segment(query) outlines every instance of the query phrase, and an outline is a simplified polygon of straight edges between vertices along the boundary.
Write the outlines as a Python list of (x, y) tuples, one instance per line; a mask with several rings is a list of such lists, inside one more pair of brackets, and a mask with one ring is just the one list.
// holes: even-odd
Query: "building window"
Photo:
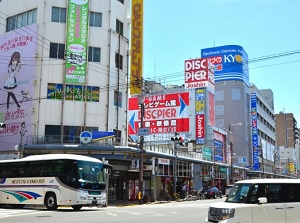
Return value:
[(88, 61), (93, 62), (100, 62), (101, 60), (101, 48), (93, 47), (89, 47), (88, 56)]
[(241, 93), (239, 88), (232, 88), (232, 100), (237, 101), (241, 100)]
[(123, 23), (117, 19), (116, 22), (116, 32), (121, 35), (123, 36)]
[(124, 4), (124, 0), (118, 0), (120, 3)]
[(65, 49), (65, 44), (55, 43), (50, 43), (50, 48), (49, 57), (52, 58), (57, 58), (64, 59)]
[(123, 56), (117, 53), (115, 55), (115, 67), (122, 70), (123, 58)]
[(102, 13), (92, 12), (90, 12), (89, 21), (89, 25), (91, 26), (98, 27), (102, 27)]
[(52, 7), (52, 14), (51, 21), (54, 22), (66, 23), (66, 8)]
[(34, 10), (27, 11), (23, 13), (10, 17), (7, 18), (6, 23), (6, 32), (13, 30), (36, 23), (37, 17), (37, 9), (32, 9)]

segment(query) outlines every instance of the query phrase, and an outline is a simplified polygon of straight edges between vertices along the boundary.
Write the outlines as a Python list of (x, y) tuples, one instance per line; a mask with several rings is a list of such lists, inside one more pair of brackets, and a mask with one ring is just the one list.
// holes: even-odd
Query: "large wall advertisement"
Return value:
[(203, 49), (201, 51), (201, 58), (209, 58), (210, 62), (215, 66), (214, 70), (215, 82), (227, 80), (235, 80), (244, 81), (248, 86), (249, 84), (248, 59), (248, 55), (242, 47), (237, 45), (229, 45), (225, 46), (215, 47)]
[(86, 72), (87, 50), (88, 29), (89, 9), (89, 0), (69, 0), (68, 3), (67, 31), (66, 50), (66, 72), (65, 83), (73, 83), (86, 84)]
[(142, 92), (143, 74), (142, 76), (143, 60), (143, 0), (132, 0), (132, 4), (131, 35), (131, 44), (130, 77), (130, 94), (132, 95), (137, 94), (141, 94)]
[(37, 48), (37, 24), (33, 24), (16, 30), (11, 31), (1, 35), (0, 42), (0, 67), (1, 73), (0, 84), (1, 88), (0, 99), (0, 122), (6, 124), (6, 127), (0, 131), (0, 151), (8, 151), (15, 150), (15, 146), (21, 143), (21, 131), (23, 135), (23, 143), (25, 143), (28, 138), (32, 136), (31, 128), (32, 122), (31, 117), (34, 110), (32, 99), (34, 101), (33, 89), (35, 82), (35, 73), (36, 65), (35, 56)]
[(259, 171), (260, 169), (259, 157), (258, 140), (258, 135), (257, 116), (257, 98), (255, 93), (251, 93), (251, 107), (252, 125), (252, 140), (253, 158), (253, 170), (255, 171)]
[[(143, 128), (149, 128), (150, 134), (158, 134), (179, 132), (189, 132), (190, 128), (189, 119), (189, 114), (187, 110), (189, 105), (189, 92), (185, 92), (181, 93), (177, 93), (158, 95), (149, 96), (144, 98), (144, 105), (145, 109), (143, 121)], [(140, 126), (141, 116), (140, 106), (137, 97), (132, 97), (134, 98), (129, 98), (128, 113), (129, 120), (128, 125), (128, 135), (137, 135), (139, 126)]]

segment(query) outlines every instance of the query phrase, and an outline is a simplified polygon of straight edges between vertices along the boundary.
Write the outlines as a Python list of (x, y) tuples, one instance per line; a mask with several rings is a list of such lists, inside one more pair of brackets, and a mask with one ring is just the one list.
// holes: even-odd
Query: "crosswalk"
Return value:
[[(28, 215), (36, 213), (36, 210), (24, 209), (14, 209), (4, 208), (0, 208), (0, 219), (12, 217), (13, 216), (17, 216)], [(1, 219), (0, 221), (1, 223)]]

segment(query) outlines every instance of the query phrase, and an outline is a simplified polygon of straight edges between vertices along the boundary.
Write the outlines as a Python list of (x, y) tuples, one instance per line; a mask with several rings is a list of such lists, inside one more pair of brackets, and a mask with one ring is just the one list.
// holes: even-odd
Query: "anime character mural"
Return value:
[(21, 62), (21, 56), (20, 52), (16, 51), (11, 55), (11, 58), (8, 65), (8, 75), (5, 77), (7, 78), (4, 85), (4, 89), (6, 89), (7, 93), (7, 111), (9, 108), (10, 103), (10, 99), (11, 97), (17, 106), (18, 111), (19, 110), (21, 106), (20, 105), (13, 91), (14, 91), (15, 88), (17, 88), (17, 76), (23, 64)]
[[(34, 102), (36, 85), (35, 81), (37, 79), (36, 75), (36, 61), (38, 58), (36, 57), (37, 47), (37, 32), (38, 34), (37, 23), (24, 27), (22, 27), (0, 35), (0, 118), (0, 122), (5, 124), (6, 126), (4, 130), (0, 132), (0, 150), (11, 151), (15, 153), (16, 143), (20, 144), (20, 140), (24, 139), (24, 143), (31, 143), (33, 135), (32, 132), (35, 125), (34, 116), (35, 106)], [(26, 134), (26, 137), (22, 137)]]

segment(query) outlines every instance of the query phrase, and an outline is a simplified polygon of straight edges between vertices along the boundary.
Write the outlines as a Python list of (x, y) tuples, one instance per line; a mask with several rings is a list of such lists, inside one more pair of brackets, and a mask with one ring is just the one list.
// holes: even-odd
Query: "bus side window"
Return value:
[(0, 178), (5, 178), (6, 176), (6, 168), (7, 164), (0, 164)]

